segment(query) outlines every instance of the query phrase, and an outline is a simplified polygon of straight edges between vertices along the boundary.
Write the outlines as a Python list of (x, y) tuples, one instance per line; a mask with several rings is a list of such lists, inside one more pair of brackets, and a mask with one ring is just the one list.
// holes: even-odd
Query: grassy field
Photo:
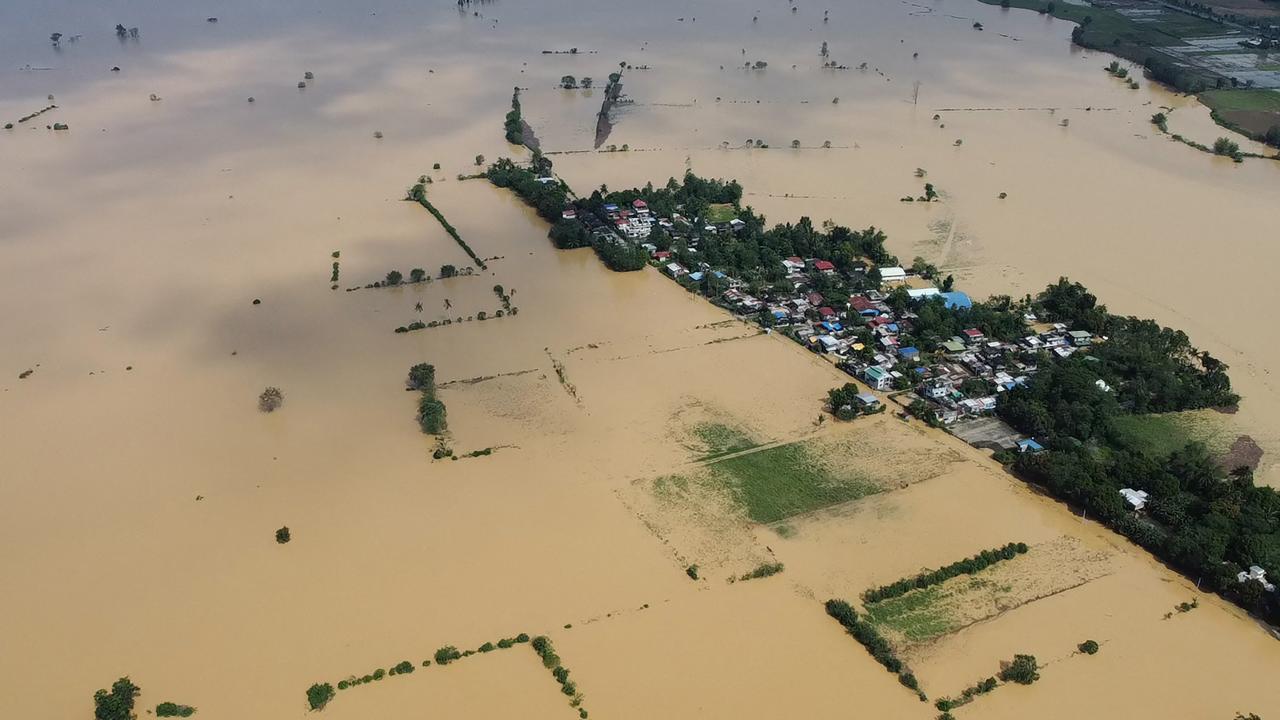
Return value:
[(711, 204), (708, 209), (706, 216), (707, 222), (714, 224), (727, 222), (738, 216), (732, 204), (724, 203), (719, 204)]
[(867, 616), (877, 625), (895, 631), (912, 642), (923, 642), (955, 630), (955, 623), (942, 606), (941, 600), (944, 593), (942, 586), (933, 586), (925, 589), (913, 591), (903, 596), (875, 603), (867, 608)]
[(834, 473), (815, 459), (802, 443), (792, 443), (716, 462), (708, 467), (725, 481), (754, 522), (772, 523), (798, 514), (863, 497), (881, 491), (880, 485), (854, 473)]
[(1140, 415), (1123, 415), (1115, 418), (1114, 427), (1124, 444), (1153, 457), (1165, 456), (1193, 441), (1205, 444), (1212, 454), (1218, 455), (1227, 451), (1233, 438), (1223, 419), (1214, 415), (1211, 411), (1190, 411), (1188, 412)]
[(699, 424), (693, 427), (692, 432), (703, 447), (704, 453), (699, 459), (707, 460), (742, 451), (755, 447), (759, 444), (741, 429), (721, 423), (708, 422)]
[(1280, 113), (1280, 91), (1270, 90), (1255, 90), (1225, 89), (1207, 91), (1199, 94), (1199, 99), (1206, 105), (1215, 110), (1222, 111), (1259, 111)]

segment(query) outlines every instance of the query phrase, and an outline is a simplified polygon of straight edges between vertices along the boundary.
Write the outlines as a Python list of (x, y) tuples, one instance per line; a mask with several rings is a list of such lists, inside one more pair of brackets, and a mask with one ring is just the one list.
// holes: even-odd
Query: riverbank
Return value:
[[(977, 0), (987, 5), (1030, 10), (1075, 23), (1070, 39), (1076, 45), (1109, 53), (1143, 66), (1148, 77), (1176, 91), (1192, 94), (1211, 109), (1213, 120), (1225, 128), (1280, 149), (1280, 90), (1248, 87), (1216, 65), (1205, 62), (1216, 51), (1230, 55), (1233, 61), (1248, 56), (1248, 48), (1217, 44), (1206, 50), (1199, 50), (1190, 43), (1196, 38), (1215, 38), (1237, 30), (1211, 19), (1179, 11), (1170, 5), (1150, 3), (1157, 13), (1144, 10), (1142, 14), (1130, 16), (1110, 7), (1051, 0)], [(1280, 87), (1280, 69), (1270, 68), (1276, 75), (1274, 87)], [(1249, 36), (1241, 35), (1238, 40), (1243, 41)]]

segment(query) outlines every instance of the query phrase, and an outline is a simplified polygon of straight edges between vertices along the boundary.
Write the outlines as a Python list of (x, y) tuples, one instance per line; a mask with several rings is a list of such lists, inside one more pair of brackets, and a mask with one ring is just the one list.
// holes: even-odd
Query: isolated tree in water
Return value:
[(279, 408), (283, 403), (283, 395), (280, 389), (269, 385), (259, 396), (259, 409), (264, 412), (272, 412)]
[(123, 677), (116, 681), (112, 686), (111, 690), (100, 689), (94, 694), (95, 712), (95, 720), (134, 720), (133, 710), (136, 696), (140, 693), (140, 688), (132, 683), (128, 677)]

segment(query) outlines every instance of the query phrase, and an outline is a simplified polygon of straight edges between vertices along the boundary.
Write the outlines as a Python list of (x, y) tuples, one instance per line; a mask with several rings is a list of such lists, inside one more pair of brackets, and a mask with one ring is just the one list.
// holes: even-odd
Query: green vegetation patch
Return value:
[(699, 460), (707, 460), (750, 449), (759, 445), (741, 429), (721, 423), (708, 423), (697, 424), (692, 428), (692, 432), (704, 449), (705, 453)]
[(196, 712), (196, 708), (171, 702), (162, 702), (157, 705), (155, 713), (158, 717), (189, 717)]
[(803, 443), (792, 443), (722, 460), (708, 467), (728, 484), (752, 521), (770, 523), (813, 510), (857, 499), (881, 491), (880, 486), (868, 479), (851, 473), (837, 475), (815, 458)]
[(866, 610), (868, 619), (876, 625), (893, 630), (912, 642), (922, 642), (944, 635), (957, 629), (957, 621), (946, 612), (942, 600), (950, 595), (939, 586), (934, 586), (911, 592), (905, 595), (873, 604)]
[(1230, 448), (1231, 438), (1223, 420), (1209, 411), (1190, 411), (1139, 415), (1119, 415), (1112, 419), (1112, 430), (1118, 442), (1123, 446), (1152, 457), (1164, 457), (1192, 442), (1200, 442), (1215, 456), (1223, 454)]
[(737, 217), (737, 211), (731, 203), (713, 203), (708, 205), (705, 217), (706, 221), (712, 224), (726, 223)]

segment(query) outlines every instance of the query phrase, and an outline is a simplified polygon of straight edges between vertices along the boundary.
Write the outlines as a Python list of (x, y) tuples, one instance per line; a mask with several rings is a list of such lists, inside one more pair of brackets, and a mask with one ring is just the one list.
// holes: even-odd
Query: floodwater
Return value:
[[(662, 181), (685, 170), (740, 179), (751, 204), (777, 222), (804, 216), (886, 228), (898, 256), (922, 255), (950, 269), (973, 294), (1031, 291), (1064, 273), (1088, 284), (1116, 310), (1161, 318), (1230, 363), (1245, 404), (1234, 420), (1273, 456), (1280, 445), (1271, 370), (1278, 340), (1265, 318), (1278, 290), (1268, 279), (1280, 162), (1228, 163), (1154, 136), (1147, 120), (1157, 105), (1176, 105), (1170, 127), (1209, 144), (1219, 133), (1195, 102), (1146, 87), (1132, 92), (1100, 70), (1109, 58), (1069, 47), (1067, 24), (966, 1), (834, 5), (826, 26), (817, 8), (745, 10), (732, 3), (598, 3), (555, 10), (515, 3), (356, 6), (350, 3), (10, 3), (0, 8), (0, 125), (56, 102), (58, 108), (0, 135), (0, 631), (0, 683), (15, 717), (87, 718), (93, 691), (128, 673), (143, 690), (140, 708), (171, 699), (211, 717), (303, 717), (305, 687), (523, 632), (550, 634), (598, 717), (933, 716), (822, 615), (820, 602), (1003, 542), (1074, 536), (1115, 554), (1116, 573), (940, 640), (916, 668), (932, 695), (955, 693), (1017, 650), (1057, 659), (1092, 632), (1104, 651), (1048, 665), (1041, 685), (1003, 689), (962, 711), (975, 717), (1072, 717), (1129, 702), (1134, 678), (1173, 712), (1223, 716), (1280, 707), (1272, 675), (1280, 647), (1244, 616), (1206, 597), (1193, 613), (1160, 619), (1195, 589), (1137, 552), (997, 473), (981, 454), (935, 438), (962, 458), (939, 477), (799, 522), (793, 539), (756, 527), (754, 541), (788, 564), (785, 574), (743, 585), (690, 582), (677, 558), (685, 553), (639, 519), (623, 498), (636, 481), (682, 468), (691, 458), (669, 435), (670, 421), (693, 402), (717, 408), (771, 442), (807, 436), (835, 371), (779, 337), (760, 335), (653, 273), (609, 274), (588, 251), (553, 251), (542, 223), (508, 194), (456, 175), (474, 172), (475, 158), (519, 154), (501, 138), (513, 84), (547, 151), (589, 150), (601, 92), (557, 90), (561, 75), (604, 77), (626, 60), (625, 91), (637, 102), (618, 109), (610, 141), (629, 152), (554, 154), (558, 170), (575, 189)], [(432, 713), (570, 718), (573, 711), (529, 650), (518, 648), (342, 692), (327, 713), (372, 718)], [(456, 452), (496, 448), (490, 456), (433, 462), (402, 381), (409, 365), (431, 361), (444, 384), (443, 390)], [(469, 264), (461, 249), (403, 191), (426, 172), (432, 199), (480, 256), (491, 257), (490, 272), (407, 287), (344, 292), (398, 270)], [(494, 312), (496, 283), (511, 291), (519, 315), (395, 335), (396, 325)], [(946, 199), (928, 207), (896, 202), (919, 191), (918, 166)], [(260, 414), (255, 397), (268, 384), (284, 390), (284, 408)], [(867, 71), (820, 69), (822, 39), (836, 61)], [(1222, 683), (1188, 681), (1193, 668), (1212, 668)], [(331, 252), (340, 250), (340, 289), (330, 290)], [(880, 422), (869, 435), (921, 431)], [(114, 24), (139, 27), (139, 39), (117, 39)], [(733, 149), (748, 138), (764, 138), (770, 149)], [(272, 533), (285, 524), (294, 540), (280, 547)]]

